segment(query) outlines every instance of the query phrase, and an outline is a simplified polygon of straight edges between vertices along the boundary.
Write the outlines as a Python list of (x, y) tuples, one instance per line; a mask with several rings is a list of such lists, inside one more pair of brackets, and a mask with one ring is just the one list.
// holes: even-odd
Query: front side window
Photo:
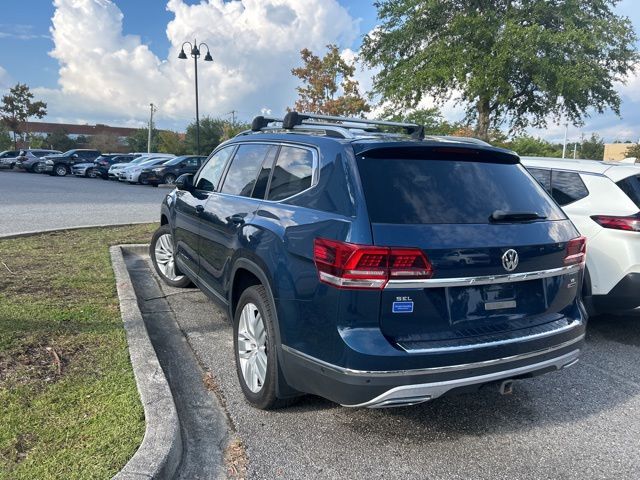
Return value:
[(555, 171), (554, 169), (552, 176), (552, 196), (557, 201), (560, 206), (564, 206), (579, 200), (588, 196), (589, 192), (578, 173), (571, 172)]
[(199, 165), (199, 158), (197, 157), (192, 157), (190, 158), (189, 158), (184, 161), (182, 166), (185, 167), (198, 167)]
[(280, 151), (272, 176), (271, 182), (269, 187), (268, 200), (277, 201), (293, 196), (309, 188), (312, 184), (313, 170), (313, 154), (310, 150), (295, 147), (283, 146)]
[(214, 192), (218, 185), (226, 164), (233, 152), (234, 148), (233, 146), (229, 146), (218, 151), (211, 156), (199, 173), (195, 181), (195, 186), (197, 190)]
[(270, 150), (278, 148), (272, 145), (260, 144), (245, 144), (239, 146), (230, 166), (222, 187), (220, 192), (229, 194), (250, 197), (256, 182), (256, 178), (265, 158)]

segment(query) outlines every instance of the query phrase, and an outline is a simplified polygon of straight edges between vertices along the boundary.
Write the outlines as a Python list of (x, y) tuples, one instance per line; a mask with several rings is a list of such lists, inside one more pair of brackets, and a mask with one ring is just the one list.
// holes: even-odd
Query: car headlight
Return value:
[(156, 173), (160, 173), (165, 170), (164, 169), (164, 168), (155, 168), (151, 170)]
[(52, 160), (46, 160), (45, 164), (46, 163), (48, 165), (53, 165), (54, 163), (54, 161)]

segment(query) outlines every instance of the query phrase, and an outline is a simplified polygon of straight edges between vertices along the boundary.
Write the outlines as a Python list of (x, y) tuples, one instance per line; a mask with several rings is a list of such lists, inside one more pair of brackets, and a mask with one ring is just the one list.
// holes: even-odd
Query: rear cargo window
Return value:
[(588, 196), (589, 192), (583, 181), (578, 173), (558, 171), (554, 170), (552, 176), (552, 196), (557, 201), (560, 206), (564, 206), (579, 200)]
[(640, 175), (634, 175), (626, 178), (616, 183), (632, 201), (640, 208)]
[(373, 223), (410, 224), (486, 224), (494, 211), (501, 210), (508, 212), (535, 212), (552, 220), (565, 219), (564, 214), (550, 199), (541, 186), (528, 175), (522, 165), (452, 160), (383, 159), (360, 157), (357, 162), (363, 186), (370, 218)]

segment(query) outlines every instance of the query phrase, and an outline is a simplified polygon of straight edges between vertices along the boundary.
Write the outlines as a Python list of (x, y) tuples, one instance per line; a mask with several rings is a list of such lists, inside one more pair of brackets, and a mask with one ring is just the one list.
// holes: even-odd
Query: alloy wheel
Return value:
[(252, 393), (256, 393), (261, 390), (265, 382), (267, 367), (267, 336), (264, 322), (257, 306), (252, 303), (247, 303), (243, 308), (239, 319), (237, 344), (240, 367), (245, 383)]
[(175, 281), (180, 281), (185, 275), (178, 275), (176, 272), (173, 243), (171, 234), (165, 234), (158, 237), (155, 247), (155, 261), (163, 275), (170, 280)]

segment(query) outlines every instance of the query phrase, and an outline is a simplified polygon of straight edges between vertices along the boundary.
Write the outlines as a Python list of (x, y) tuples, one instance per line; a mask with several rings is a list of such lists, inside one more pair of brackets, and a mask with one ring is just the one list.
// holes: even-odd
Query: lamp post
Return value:
[(196, 132), (197, 154), (200, 154), (199, 110), (198, 95), (198, 74), (197, 61), (201, 54), (200, 49), (204, 46), (208, 50), (203, 61), (213, 61), (213, 58), (211, 57), (209, 47), (205, 42), (198, 45), (195, 39), (192, 45), (189, 41), (183, 43), (180, 54), (178, 56), (179, 59), (184, 60), (188, 59), (184, 49), (185, 44), (189, 46), (191, 56), (194, 60), (195, 76), (195, 94), (196, 116)]

